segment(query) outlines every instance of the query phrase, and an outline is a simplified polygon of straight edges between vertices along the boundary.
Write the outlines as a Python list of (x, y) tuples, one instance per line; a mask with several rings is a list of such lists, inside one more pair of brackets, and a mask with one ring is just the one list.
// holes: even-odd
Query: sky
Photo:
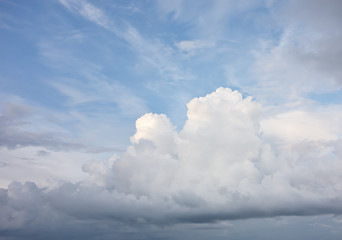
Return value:
[(319, 239), (336, 240), (342, 238), (342, 2), (338, 0), (210, 0), (114, 0), (0, 0), (0, 240), (40, 239), (90, 239), (94, 240), (123, 239), (212, 239), (216, 240)]

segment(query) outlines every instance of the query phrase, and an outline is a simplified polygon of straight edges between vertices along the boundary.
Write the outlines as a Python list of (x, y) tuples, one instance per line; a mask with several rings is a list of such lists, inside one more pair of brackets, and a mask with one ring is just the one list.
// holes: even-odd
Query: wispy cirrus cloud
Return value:
[(179, 0), (170, 2), (166, 1), (158, 0), (157, 4), (161, 19), (170, 17), (174, 22), (184, 22), (192, 26), (192, 33), (197, 35), (197, 37), (208, 38), (216, 38), (221, 39), (230, 29), (225, 27), (227, 23), (229, 23), (231, 17), (238, 13), (247, 12), (255, 7), (266, 6), (265, 1), (255, 1), (251, 2), (245, 1), (225, 1), (217, 0), (209, 2), (205, 1), (191, 1)]
[(201, 49), (214, 48), (216, 45), (217, 44), (213, 41), (194, 40), (186, 40), (182, 41), (175, 43), (175, 46), (181, 51), (191, 56), (191, 55), (195, 55), (197, 51), (200, 51)]
[[(137, 54), (140, 59), (138, 63), (139, 67), (143, 67), (147, 66), (151, 68), (157, 69), (164, 80), (164, 83), (175, 83), (192, 78), (191, 74), (186, 72), (177, 62), (174, 56), (173, 49), (165, 44), (159, 39), (151, 39), (141, 35), (137, 29), (129, 23), (125, 21), (119, 23), (113, 22), (107, 14), (94, 5), (84, 0), (75, 0), (70, 2), (62, 0), (61, 3), (74, 13), (79, 14), (87, 20), (92, 22), (108, 30), (113, 33), (118, 37), (126, 41), (130, 46), (133, 51)], [(154, 82), (154, 84), (158, 84), (158, 82)], [(119, 26), (120, 23), (123, 26)]]
[[(55, 88), (61, 93), (67, 97), (67, 105), (76, 107), (87, 103), (113, 105), (113, 110), (118, 109), (122, 114), (130, 116), (138, 116), (149, 110), (145, 103), (133, 90), (119, 82), (118, 80), (110, 78), (104, 73), (101, 65), (90, 60), (78, 58), (77, 53), (63, 49), (64, 45), (59, 43), (59, 39), (48, 40), (46, 39), (39, 42), (40, 54), (48, 61), (44, 62), (49, 65), (51, 68), (68, 73), (66, 78), (63, 74), (51, 80), (49, 84)], [(68, 41), (74, 42), (74, 37)]]
[(89, 3), (85, 0), (60, 0), (59, 2), (64, 5), (67, 9), (77, 14), (79, 14), (83, 17), (90, 21), (95, 23), (107, 29), (109, 29), (113, 30), (113, 25), (110, 20), (102, 10), (94, 6), (93, 4)]
[(69, 98), (69, 104), (76, 107), (81, 106), (85, 104), (113, 104), (113, 112), (115, 112), (114, 105), (122, 115), (133, 116), (138, 116), (149, 110), (142, 99), (133, 94), (131, 90), (126, 87), (119, 84), (115, 82), (111, 83), (101, 80), (96, 80), (88, 82), (88, 84), (71, 79), (65, 79), (51, 84), (63, 94)]

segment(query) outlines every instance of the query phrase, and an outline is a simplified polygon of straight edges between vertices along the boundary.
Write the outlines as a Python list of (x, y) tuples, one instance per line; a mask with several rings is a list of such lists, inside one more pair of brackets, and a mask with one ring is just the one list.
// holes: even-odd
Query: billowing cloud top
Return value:
[[(41, 228), (52, 232), (69, 224), (83, 228), (95, 221), (140, 225), (160, 225), (182, 223), (210, 222), (229, 219), (261, 218), (271, 216), (297, 215), (336, 214), (342, 213), (342, 166), (341, 162), (342, 142), (338, 136), (329, 138), (329, 129), (318, 124), (327, 124), (318, 113), (305, 113), (309, 121), (316, 123), (318, 131), (327, 131), (322, 137), (289, 139), (280, 131), (273, 131), (276, 122), (282, 129), (280, 116), (263, 117), (264, 108), (250, 97), (245, 98), (237, 91), (226, 88), (220, 88), (207, 96), (193, 99), (188, 104), (187, 120), (183, 128), (179, 132), (166, 115), (147, 113), (136, 121), (136, 132), (131, 138), (131, 144), (124, 154), (112, 158), (106, 162), (92, 162), (83, 166), (83, 170), (91, 175), (88, 179), (77, 184), (65, 183), (58, 187), (47, 189), (40, 188), (29, 182), (22, 184), (14, 182), (0, 192), (0, 227), (5, 233), (8, 229), (33, 232)], [(288, 122), (292, 115), (289, 113), (283, 122)]]

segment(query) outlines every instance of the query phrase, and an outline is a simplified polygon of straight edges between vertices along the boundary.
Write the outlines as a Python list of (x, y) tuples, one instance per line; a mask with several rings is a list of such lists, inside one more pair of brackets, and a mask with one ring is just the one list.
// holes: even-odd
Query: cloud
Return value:
[(63, 94), (69, 98), (69, 105), (76, 107), (81, 106), (85, 104), (104, 104), (104, 103), (113, 105), (113, 109), (118, 109), (122, 115), (127, 116), (136, 116), (141, 114), (147, 111), (147, 107), (144, 101), (139, 97), (134, 94), (132, 90), (119, 83), (115, 82), (110, 83), (106, 77), (102, 76), (103, 80), (90, 78), (87, 82), (82, 82), (77, 80), (71, 79), (62, 79), (58, 82), (52, 83), (53, 86)]
[[(75, 116), (70, 116), (73, 114), (63, 114), (60, 116), (57, 115), (60, 113), (47, 110), (41, 107), (26, 104), (23, 99), (16, 99), (12, 97), (13, 99), (2, 102), (0, 110), (0, 147), (4, 147), (11, 150), (21, 148), (33, 146), (42, 147), (54, 151), (67, 151), (80, 150), (94, 153), (120, 151), (120, 150), (110, 147), (99, 147), (75, 138), (71, 139), (68, 129), (62, 126), (62, 121), (71, 121), (71, 117), (76, 118)], [(131, 109), (127, 110), (127, 114), (132, 114), (132, 111), (136, 111), (134, 97), (131, 101), (127, 101), (124, 106)], [(120, 95), (127, 96), (123, 91)]]
[(215, 47), (215, 42), (210, 41), (196, 40), (191, 41), (189, 40), (185, 40), (187, 41), (182, 41), (178, 42), (175, 44), (177, 48), (183, 52), (188, 54), (190, 55), (194, 55), (196, 51), (207, 48), (210, 48)]
[[(183, 223), (209, 223), (224, 220), (259, 218), (282, 216), (305, 216), (325, 214), (341, 214), (342, 187), (341, 170), (342, 142), (340, 132), (333, 138), (329, 137), (330, 128), (319, 128), (327, 122), (317, 120), (321, 115), (317, 113), (306, 114), (306, 121), (316, 124), (310, 131), (318, 131), (314, 137), (303, 140), (299, 133), (298, 139), (285, 147), (277, 141), (273, 141), (259, 129), (265, 108), (250, 97), (243, 98), (239, 92), (224, 88), (220, 88), (207, 96), (193, 99), (188, 104), (187, 120), (182, 130), (178, 132), (166, 115), (147, 113), (136, 121), (136, 132), (131, 138), (131, 144), (123, 154), (113, 157), (107, 162), (90, 162), (84, 165), (83, 170), (91, 175), (88, 179), (75, 184), (67, 182), (59, 187), (48, 190), (37, 187), (34, 183), (12, 183), (7, 190), (2, 188), (0, 198), (1, 204), (0, 219), (2, 232), (11, 229), (30, 231), (49, 225), (47, 229), (55, 229), (70, 223), (82, 228), (95, 221), (97, 227), (102, 226), (124, 225), (132, 228), (158, 225), (162, 226)], [(297, 111), (292, 114), (279, 115), (279, 128), (285, 126), (288, 117), (296, 117)], [(275, 131), (273, 120), (262, 122), (270, 132)], [(340, 121), (329, 123), (338, 125)], [(278, 138), (287, 138), (279, 134)]]
[(227, 22), (234, 14), (244, 12), (254, 8), (254, 7), (263, 5), (263, 1), (255, 1), (251, 2), (247, 1), (225, 1), (217, 0), (209, 2), (205, 1), (188, 1), (180, 0), (168, 2), (158, 0), (157, 3), (161, 18), (169, 17), (176, 22), (184, 22), (192, 26), (197, 34), (208, 37), (222, 37), (222, 33), (226, 30), (224, 27)]
[(164, 81), (156, 82), (155, 85), (166, 83), (173, 84), (178, 83), (178, 82), (191, 79), (193, 77), (191, 73), (186, 72), (182, 66), (175, 60), (174, 53), (173, 49), (167, 45), (163, 43), (160, 39), (156, 39), (152, 40), (144, 37), (138, 32), (139, 31), (130, 25), (124, 33), (123, 31), (123, 37), (132, 47), (139, 55), (140, 60), (137, 65), (138, 68), (142, 67), (142, 70), (147, 69), (151, 67), (157, 69), (159, 73), (162, 77)]
[[(166, 44), (159, 38), (153, 38), (144, 36), (131, 24), (119, 18), (117, 21), (112, 21), (113, 16), (109, 16), (101, 9), (85, 0), (75, 0), (69, 1), (61, 0), (60, 3), (66, 7), (70, 11), (81, 16), (85, 19), (92, 22), (114, 34), (117, 37), (128, 43), (132, 51), (137, 54), (138, 60), (136, 64), (137, 69), (142, 71), (147, 71), (152, 68), (157, 70), (157, 71), (164, 81), (164, 83), (173, 84), (184, 80), (191, 79), (192, 75), (186, 72), (181, 65), (177, 63), (174, 56), (173, 49)], [(154, 87), (162, 82), (154, 82)], [(149, 87), (153, 88), (151, 83)]]
[(97, 24), (107, 29), (111, 29), (111, 22), (110, 20), (102, 10), (89, 3), (85, 0), (60, 0), (59, 2), (63, 5), (69, 10), (80, 15), (88, 20)]
[(105, 106), (112, 105), (112, 109), (115, 110), (125, 116), (136, 117), (147, 111), (147, 107), (144, 101), (131, 88), (124, 84), (120, 83), (120, 79), (113, 79), (104, 73), (103, 68), (100, 64), (93, 62), (93, 59), (90, 60), (79, 57), (68, 44), (61, 43), (60, 39), (67, 39), (74, 43), (74, 37), (66, 36), (62, 35), (54, 39), (47, 39), (39, 41), (39, 48), (42, 56), (47, 60), (46, 62), (51, 67), (56, 70), (66, 71), (67, 68), (72, 73), (70, 77), (63, 77), (58, 71), (58, 76), (48, 83), (54, 88), (67, 97), (67, 105), (76, 108), (77, 106), (96, 105), (100, 108)]
[(339, 139), (342, 127), (338, 122), (342, 120), (341, 109), (338, 107), (325, 107), (324, 109), (320, 109), (320, 111), (314, 112), (299, 110), (290, 111), (277, 114), (269, 118), (265, 118), (261, 123), (261, 128), (263, 133), (270, 136), (275, 136), (279, 139), (288, 143), (293, 143), (305, 141), (335, 141)]
[(341, 89), (342, 72), (340, 67), (342, 63), (338, 56), (342, 50), (341, 39), (342, 35), (334, 37), (324, 36), (316, 38), (311, 35), (315, 33), (306, 32), (301, 29), (288, 30), (283, 34), (279, 43), (275, 46), (270, 45), (265, 47), (264, 50), (255, 53), (256, 61), (254, 68), (258, 80), (254, 92), (264, 93), (267, 96), (275, 97), (279, 96), (284, 98), (297, 99), (303, 96), (305, 97), (312, 93), (319, 94), (332, 92)]
[(319, 0), (315, 0), (311, 1), (307, 0), (300, 1), (290, 1), (286, 4), (282, 12), (282, 19), (287, 23), (297, 25), (301, 25), (305, 23), (304, 27), (309, 28), (313, 30), (318, 30), (325, 33), (341, 32), (341, 29), (339, 27), (339, 23), (341, 22), (342, 18), (340, 13), (342, 6), (341, 2), (338, 0), (328, 0), (323, 2)]
[(275, 12), (273, 20), (280, 29), (279, 35), (272, 38), (260, 38), (260, 43), (258, 48), (253, 51), (255, 61), (252, 65), (251, 72), (253, 78), (239, 79), (237, 82), (232, 79), (231, 83), (242, 88), (245, 91), (253, 95), (259, 99), (267, 99), (270, 101), (289, 101), (297, 100), (301, 98), (310, 98), (313, 94), (318, 95), (336, 92), (341, 90), (342, 84), (342, 64), (340, 56), (342, 51), (342, 31), (338, 26), (341, 21), (341, 17), (339, 13), (342, 9), (340, 1), (331, 0), (326, 2), (318, 1), (291, 1), (281, 4), (280, 11), (275, 4), (271, 9)]
[[(61, 114), (60, 112), (49, 110), (41, 106), (37, 105), (28, 104), (26, 100), (13, 96), (6, 96), (7, 100), (2, 102), (0, 112), (0, 154), (1, 158), (0, 165), (0, 186), (5, 187), (12, 181), (33, 181), (40, 186), (54, 185), (54, 182), (65, 181), (79, 181), (85, 179), (86, 173), (82, 172), (81, 167), (84, 163), (91, 159), (106, 159), (114, 152), (120, 152), (125, 148), (113, 147), (113, 143), (108, 143), (107, 136), (113, 139), (113, 132), (108, 130), (108, 125), (112, 126), (115, 121), (111, 118), (107, 126), (103, 126), (107, 119), (96, 120), (96, 128), (94, 128), (94, 120), (78, 115), (74, 112)], [(86, 134), (78, 135), (83, 129), (87, 129)], [(105, 141), (107, 145), (101, 143), (101, 141)], [(130, 104), (126, 104), (128, 109)], [(120, 129), (125, 129), (122, 125)]]
[(33, 108), (26, 104), (17, 103), (13, 102), (3, 102), (2, 105), (0, 119), (0, 146), (4, 146), (11, 149), (28, 146), (42, 146), (46, 147), (50, 149), (58, 150), (63, 149), (67, 150), (74, 149), (81, 149), (85, 147), (84, 145), (78, 143), (74, 143), (63, 139), (62, 134), (56, 132), (48, 131), (41, 131), (24, 129), (25, 125), (26, 127), (32, 123), (27, 119), (33, 115)]

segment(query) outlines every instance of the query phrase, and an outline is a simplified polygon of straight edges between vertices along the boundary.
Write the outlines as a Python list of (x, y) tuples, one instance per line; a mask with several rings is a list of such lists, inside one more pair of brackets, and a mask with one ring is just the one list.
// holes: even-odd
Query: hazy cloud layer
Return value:
[(342, 52), (342, 31), (339, 26), (342, 21), (341, 15), (342, 7), (341, 1), (336, 0), (320, 1), (321, 0), (305, 1), (288, 1), (281, 4), (283, 7), (274, 11), (274, 20), (282, 29), (278, 39), (259, 38), (259, 48), (255, 49), (254, 53), (255, 61), (252, 69), (256, 79), (255, 83), (251, 85), (243, 80), (235, 83), (240, 87), (260, 98), (267, 98), (272, 101), (279, 100), (291, 101), (310, 96), (313, 93), (318, 95), (321, 94), (332, 93), (341, 90), (342, 68), (342, 61), (340, 56)]
[[(320, 114), (315, 112), (307, 114), (308, 121), (314, 121), (318, 130), (321, 137), (290, 139), (274, 130), (274, 119), (267, 120), (263, 119), (264, 108), (250, 97), (244, 98), (239, 92), (221, 88), (204, 97), (196, 98), (188, 103), (188, 118), (182, 130), (178, 132), (166, 115), (147, 113), (136, 121), (136, 132), (131, 138), (131, 146), (120, 156), (114, 156), (106, 162), (90, 162), (82, 167), (91, 177), (77, 184), (67, 183), (52, 189), (43, 189), (30, 182), (23, 184), (12, 182), (7, 189), (2, 189), (0, 197), (1, 204), (0, 219), (1, 233), (11, 235), (11, 230), (15, 230), (16, 234), (34, 232), (41, 228), (48, 232), (63, 228), (68, 224), (75, 227), (84, 229), (94, 221), (98, 223), (97, 227), (104, 226), (109, 224), (129, 226), (173, 225), (179, 223), (208, 223), (220, 220), (258, 218), (293, 215), (298, 216), (342, 213), (341, 199), (342, 195), (341, 163), (342, 143), (340, 138), (341, 126), (335, 126), (338, 131), (335, 137), (329, 137), (329, 128), (325, 128), (324, 121), (318, 121)], [(296, 118), (296, 113), (289, 113), (275, 119), (286, 121), (292, 117)], [(266, 131), (259, 130), (261, 121)], [(279, 141), (269, 141), (276, 137)], [(284, 137), (288, 141), (280, 141)], [(272, 136), (273, 129), (276, 134)]]
[[(56, 151), (63, 150), (83, 150), (87, 149), (89, 151), (108, 151), (108, 149), (103, 149), (85, 145), (79, 142), (73, 141), (69, 139), (65, 131), (60, 128), (56, 131), (57, 125), (53, 126), (53, 124), (45, 119), (46, 120), (38, 120), (33, 118), (38, 116), (34, 111), (33, 107), (27, 104), (8, 101), (2, 103), (0, 114), (0, 146), (12, 149), (30, 146), (39, 146)], [(42, 121), (45, 124), (41, 124)]]

